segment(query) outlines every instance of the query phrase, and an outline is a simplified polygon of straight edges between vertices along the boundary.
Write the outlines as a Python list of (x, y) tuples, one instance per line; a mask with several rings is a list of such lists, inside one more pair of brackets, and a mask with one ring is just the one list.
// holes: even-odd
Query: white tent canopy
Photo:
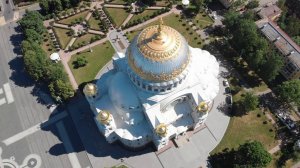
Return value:
[(53, 61), (59, 61), (60, 59), (60, 57), (58, 53), (53, 53), (50, 55), (50, 59)]
[(188, 1), (190, 0), (182, 0), (182, 4), (187, 6), (187, 4), (188, 6), (190, 2)]

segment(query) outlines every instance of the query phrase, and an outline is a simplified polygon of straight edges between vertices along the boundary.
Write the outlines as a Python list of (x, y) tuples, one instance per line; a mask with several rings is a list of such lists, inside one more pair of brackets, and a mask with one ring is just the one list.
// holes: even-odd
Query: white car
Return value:
[(226, 88), (227, 87), (229, 86), (228, 80), (226, 79), (224, 79), (223, 84)]

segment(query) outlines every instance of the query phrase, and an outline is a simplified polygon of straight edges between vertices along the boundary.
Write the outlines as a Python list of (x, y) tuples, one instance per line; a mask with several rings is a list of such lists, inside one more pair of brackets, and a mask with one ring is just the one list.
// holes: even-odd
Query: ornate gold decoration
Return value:
[(199, 104), (196, 108), (197, 111), (199, 112), (203, 112), (204, 113), (208, 111), (209, 107), (207, 103), (203, 101), (199, 103)]
[(96, 85), (92, 83), (87, 83), (89, 84), (86, 84), (83, 90), (83, 91), (86, 96), (90, 96), (91, 97), (96, 95), (98, 91), (97, 86)]
[(179, 75), (185, 70), (189, 63), (190, 59), (190, 53), (188, 53), (188, 57), (186, 62), (181, 65), (182, 66), (177, 69), (174, 69), (171, 73), (153, 74), (155, 73), (144, 72), (143, 69), (137, 66), (136, 65), (132, 56), (130, 48), (128, 48), (128, 54), (127, 52), (128, 59), (128, 63), (129, 65), (136, 74), (142, 78), (150, 81), (159, 82), (169, 81), (176, 78)]
[(159, 124), (157, 127), (156, 125), (155, 132), (160, 136), (165, 137), (167, 134), (167, 126), (164, 124), (163, 123)]
[(107, 111), (103, 111), (99, 112), (97, 116), (97, 120), (103, 124), (107, 125), (109, 122), (111, 117), (109, 116), (111, 116), (109, 112)]
[(163, 25), (162, 17), (159, 24), (160, 25), (156, 25), (148, 27), (143, 30), (138, 37), (137, 41), (138, 47), (141, 53), (147, 58), (154, 61), (164, 61), (176, 56), (177, 56), (182, 44), (182, 38), (180, 34), (174, 29), (168, 26)]

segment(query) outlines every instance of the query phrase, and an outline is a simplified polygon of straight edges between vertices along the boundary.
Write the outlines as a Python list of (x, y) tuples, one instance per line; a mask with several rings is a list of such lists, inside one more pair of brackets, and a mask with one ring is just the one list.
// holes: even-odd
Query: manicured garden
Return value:
[(61, 45), (61, 48), (65, 49), (67, 45), (71, 39), (71, 36), (69, 34), (70, 30), (69, 29), (65, 29), (56, 27), (53, 27), (53, 31), (54, 31)]
[(198, 26), (203, 29), (204, 28), (213, 24), (213, 20), (208, 16), (207, 15), (206, 13), (198, 13), (193, 20), (194, 23)]
[(120, 27), (125, 20), (128, 16), (129, 14), (126, 9), (118, 8), (105, 8), (109, 14), (110, 16), (113, 20), (116, 25), (116, 27)]
[[(169, 26), (175, 29), (185, 37), (190, 46), (195, 47), (199, 47), (201, 48), (204, 44), (204, 42), (198, 34), (193, 30), (191, 26), (189, 26), (187, 22), (180, 18), (180, 16), (173, 13), (165, 17), (163, 17), (163, 21), (165, 25)], [(127, 33), (127, 38), (128, 36), (129, 42), (131, 40), (144, 28), (150, 25), (154, 25), (159, 23), (158, 19), (157, 21), (151, 23), (133, 31)]]
[(81, 36), (77, 38), (73, 44), (73, 46), (77, 46), (83, 43), (86, 44), (90, 43), (91, 39), (96, 36), (96, 35), (89, 33), (86, 34)]
[(136, 14), (131, 18), (129, 22), (134, 22), (138, 20), (142, 19), (146, 17), (149, 17), (154, 14), (157, 10), (146, 10), (141, 13), (137, 14)]
[(100, 26), (101, 22), (100, 20), (95, 18), (94, 16), (91, 16), (89, 20), (88, 21), (90, 28), (96, 30), (100, 30)]
[[(75, 78), (77, 83), (80, 85), (81, 83), (86, 82), (93, 80), (102, 67), (108, 62), (110, 61), (115, 51), (109, 42), (105, 42), (105, 43), (92, 47), (93, 53), (88, 50), (83, 51), (79, 54), (73, 55), (71, 59), (68, 63)], [(87, 64), (86, 66), (75, 69), (73, 62), (79, 57), (83, 57), (87, 60)]]
[(84, 20), (87, 15), (89, 12), (87, 9), (86, 11), (82, 12), (66, 18), (58, 21), (60, 23), (70, 25), (73, 23), (77, 22), (79, 20)]

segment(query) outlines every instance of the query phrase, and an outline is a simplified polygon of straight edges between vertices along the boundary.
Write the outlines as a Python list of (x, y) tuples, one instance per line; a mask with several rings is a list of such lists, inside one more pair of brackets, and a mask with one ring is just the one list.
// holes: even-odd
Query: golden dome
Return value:
[(97, 116), (97, 120), (104, 124), (107, 124), (109, 122), (110, 118), (110, 113), (107, 111), (103, 111), (99, 112), (99, 114)]
[(155, 129), (155, 132), (160, 136), (164, 136), (162, 137), (166, 136), (167, 132), (167, 126), (164, 124), (163, 123), (159, 124)]
[(137, 40), (138, 47), (141, 53), (147, 58), (154, 61), (162, 61), (167, 60), (171, 58), (177, 54), (180, 48), (181, 44), (181, 35), (174, 29), (168, 26), (163, 25), (163, 22), (161, 17), (159, 25), (156, 25), (145, 28), (140, 34)]
[(83, 90), (84, 94), (87, 96), (95, 96), (97, 93), (97, 86), (96, 85), (92, 83), (87, 83), (89, 84), (86, 84)]
[(200, 102), (198, 106), (197, 105), (196, 109), (198, 112), (203, 112), (203, 113), (208, 111), (209, 107), (207, 103), (203, 101), (201, 102)]
[(168, 26), (163, 25), (162, 18), (159, 25), (156, 25), (145, 28), (136, 38), (134, 38), (127, 49), (126, 53), (128, 64), (130, 68), (129, 71), (133, 72), (139, 77), (148, 82), (153, 83), (159, 83), (166, 82), (177, 79), (180, 80), (184, 78), (186, 74), (190, 59), (190, 52), (188, 44), (183, 36), (179, 32), (172, 28)]

